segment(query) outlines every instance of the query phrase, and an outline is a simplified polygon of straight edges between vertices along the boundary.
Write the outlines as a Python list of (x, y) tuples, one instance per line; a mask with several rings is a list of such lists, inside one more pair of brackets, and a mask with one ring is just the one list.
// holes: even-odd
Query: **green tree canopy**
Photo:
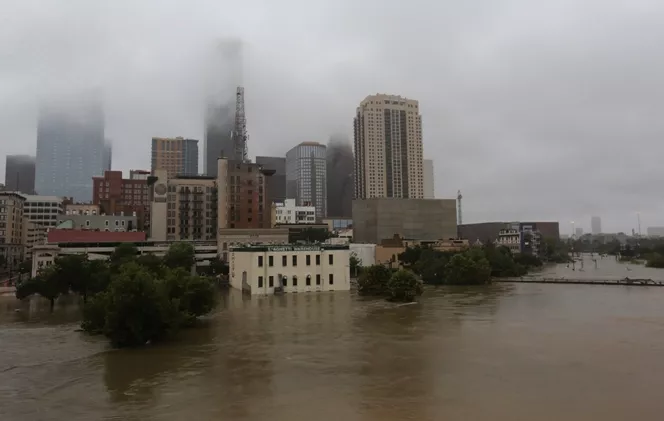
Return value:
[(491, 266), (486, 258), (483, 257), (475, 258), (467, 253), (461, 253), (453, 256), (448, 263), (446, 267), (446, 283), (451, 284), (485, 284), (490, 282), (491, 276)]
[(128, 243), (124, 243), (115, 248), (115, 249), (111, 255), (109, 261), (111, 268), (111, 272), (116, 272), (120, 266), (131, 261), (135, 260), (138, 254), (138, 249), (134, 244)]
[(23, 299), (35, 294), (37, 294), (49, 300), (51, 313), (53, 311), (56, 299), (62, 294), (68, 293), (69, 285), (62, 276), (56, 265), (51, 265), (42, 269), (36, 277), (20, 283), (17, 287), (15, 296), (19, 299)]
[(152, 274), (145, 268), (135, 263), (125, 263), (114, 277), (109, 287), (108, 292), (100, 297), (105, 302), (93, 304), (103, 307), (105, 311), (103, 332), (115, 347), (129, 347), (143, 345), (150, 341), (161, 339), (178, 326), (178, 313), (175, 306), (159, 289)]
[(145, 268), (152, 273), (156, 274), (158, 276), (163, 276), (165, 267), (162, 259), (151, 253), (141, 255), (135, 260), (139, 265)]
[(403, 265), (407, 267), (411, 267), (415, 265), (420, 259), (423, 252), (424, 248), (418, 245), (414, 247), (407, 247), (403, 252), (398, 255), (398, 259), (401, 263)]
[(164, 257), (164, 264), (171, 269), (178, 268), (183, 268), (189, 272), (195, 263), (195, 250), (191, 243), (183, 242), (176, 242), (169, 247), (169, 249)]
[(421, 281), (417, 279), (414, 273), (408, 270), (402, 269), (392, 274), (388, 282), (389, 299), (392, 301), (405, 302), (411, 302), (415, 300), (415, 298), (423, 293), (423, 286)]
[(382, 265), (375, 265), (364, 268), (358, 279), (358, 294), (366, 296), (386, 296), (388, 292), (387, 284), (390, 278), (392, 273), (390, 269)]

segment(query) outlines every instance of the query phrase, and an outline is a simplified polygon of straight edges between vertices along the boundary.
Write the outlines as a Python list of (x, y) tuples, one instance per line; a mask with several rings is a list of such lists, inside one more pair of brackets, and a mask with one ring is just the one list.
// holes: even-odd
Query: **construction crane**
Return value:
[(244, 100), (244, 88), (238, 85), (236, 93), (236, 105), (234, 129), (232, 134), (235, 151), (234, 156), (238, 157), (244, 162), (248, 162), (248, 148), (247, 143), (248, 137), (247, 133)]

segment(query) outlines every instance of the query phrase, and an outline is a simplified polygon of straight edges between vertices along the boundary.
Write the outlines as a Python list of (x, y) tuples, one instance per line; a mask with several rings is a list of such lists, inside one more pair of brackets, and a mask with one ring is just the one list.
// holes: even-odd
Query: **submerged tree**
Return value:
[[(107, 292), (99, 297), (99, 302), (94, 303), (98, 312), (93, 315), (100, 320), (102, 308), (104, 315), (104, 325), (102, 329), (90, 320), (82, 326), (92, 331), (103, 331), (115, 347), (129, 347), (143, 345), (150, 341), (161, 339), (178, 326), (178, 313), (175, 306), (159, 289), (152, 274), (145, 268), (135, 263), (126, 263), (119, 270), (118, 274), (114, 276)], [(86, 316), (91, 317), (90, 310)]]
[(69, 289), (68, 284), (61, 276), (58, 269), (55, 265), (50, 265), (41, 270), (37, 276), (20, 283), (17, 287), (15, 296), (19, 299), (23, 299), (35, 294), (39, 295), (50, 301), (50, 311), (53, 312), (56, 299), (61, 295), (67, 293)]
[(411, 302), (415, 300), (415, 298), (423, 293), (423, 286), (421, 281), (417, 279), (416, 275), (411, 271), (402, 269), (392, 274), (388, 283), (389, 298), (391, 301), (406, 302)]
[(366, 296), (385, 296), (389, 293), (387, 285), (392, 273), (390, 269), (382, 265), (375, 265), (364, 268), (358, 279), (358, 294)]

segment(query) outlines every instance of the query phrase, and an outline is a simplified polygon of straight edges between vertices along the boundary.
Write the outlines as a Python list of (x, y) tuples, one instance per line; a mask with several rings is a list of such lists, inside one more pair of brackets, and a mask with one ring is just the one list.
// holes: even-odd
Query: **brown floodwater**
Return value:
[(430, 288), (417, 304), (398, 306), (381, 301), (361, 299), (351, 293), (295, 294), (277, 297), (250, 298), (233, 291), (224, 294), (218, 311), (200, 327), (182, 332), (175, 341), (138, 350), (111, 350), (103, 338), (89, 337), (77, 330), (78, 309), (74, 303), (59, 303), (54, 314), (48, 314), (48, 304), (34, 301), (28, 307), (7, 296), (0, 300), (0, 421), (178, 420), (315, 420), (319, 421), (392, 420), (489, 420), (497, 421), (576, 420), (662, 420), (664, 412), (664, 287), (499, 284), (480, 288)]

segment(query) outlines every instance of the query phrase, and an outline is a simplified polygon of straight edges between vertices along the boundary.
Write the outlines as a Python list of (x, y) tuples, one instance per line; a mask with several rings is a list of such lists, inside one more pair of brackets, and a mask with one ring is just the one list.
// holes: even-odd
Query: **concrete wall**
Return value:
[(456, 199), (411, 199), (377, 198), (375, 199), (361, 199), (353, 201), (353, 215), (354, 241), (360, 243), (368, 243), (379, 244), (382, 240), (392, 238), (397, 234), (405, 239), (432, 240), (455, 238), (457, 234), (456, 217)]
[(367, 267), (376, 264), (376, 244), (358, 244), (352, 243), (349, 245), (351, 254), (354, 254), (361, 262), (361, 267)]

